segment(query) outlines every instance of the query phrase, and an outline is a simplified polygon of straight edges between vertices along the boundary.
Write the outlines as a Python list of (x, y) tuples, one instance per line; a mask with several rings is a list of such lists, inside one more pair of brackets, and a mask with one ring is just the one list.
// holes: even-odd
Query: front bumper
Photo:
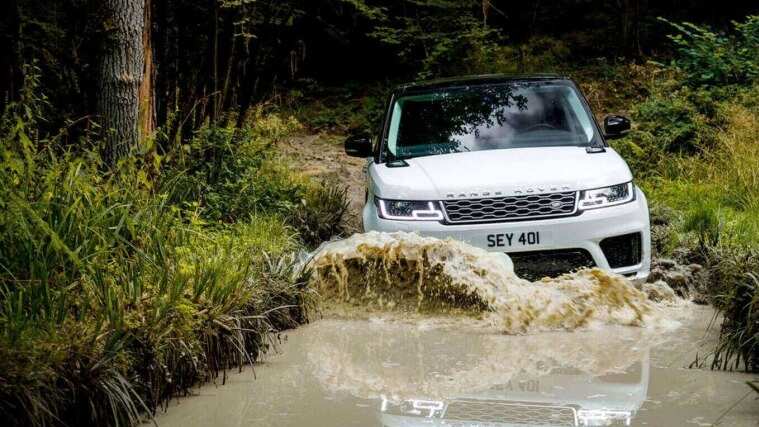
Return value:
[[(542, 251), (569, 249), (584, 249), (591, 255), (597, 267), (638, 280), (643, 280), (648, 276), (650, 268), (650, 227), (647, 201), (642, 191), (636, 187), (636, 197), (634, 201), (621, 205), (584, 211), (579, 215), (568, 217), (527, 221), (474, 224), (447, 225), (434, 221), (402, 221), (386, 220), (379, 217), (374, 203), (368, 202), (363, 209), (363, 223), (365, 231), (393, 232), (397, 231), (416, 232), (422, 235), (439, 238), (453, 238), (490, 251), (509, 252)], [(600, 245), (602, 239), (631, 233), (641, 233), (641, 263), (612, 269)], [(489, 246), (488, 235), (524, 232), (538, 232), (540, 236), (540, 244), (509, 246)]]

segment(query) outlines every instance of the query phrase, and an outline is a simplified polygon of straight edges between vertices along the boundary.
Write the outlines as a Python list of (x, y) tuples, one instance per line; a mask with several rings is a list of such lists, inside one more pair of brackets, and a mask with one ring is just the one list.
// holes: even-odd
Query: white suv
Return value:
[(521, 77), (494, 75), (431, 81), (400, 86), (392, 93), (382, 127), (376, 138), (353, 136), (344, 143), (348, 155), (370, 158), (367, 168), (367, 196), (362, 218), (365, 231), (408, 231), (441, 238), (452, 237), (481, 248), (510, 254), (518, 273), (528, 277), (557, 274), (585, 266), (595, 266), (637, 279), (645, 279), (650, 268), (650, 237), (649, 214), (645, 195), (635, 184), (628, 165), (604, 140), (621, 136), (630, 129), (630, 121), (620, 116), (605, 117), (603, 134), (578, 86), (568, 78), (542, 75)]

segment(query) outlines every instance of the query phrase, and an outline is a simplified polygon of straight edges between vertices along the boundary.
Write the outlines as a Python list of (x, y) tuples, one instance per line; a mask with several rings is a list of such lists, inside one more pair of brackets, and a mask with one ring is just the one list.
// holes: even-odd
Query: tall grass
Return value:
[[(697, 69), (693, 64), (704, 62), (716, 69), (723, 65), (720, 58), (710, 56), (711, 50), (700, 45), (709, 41), (684, 32), (677, 40), (679, 49), (694, 42), (699, 47), (688, 51), (686, 57), (674, 61), (675, 67), (666, 70), (662, 80), (651, 86), (651, 96), (632, 110), (638, 125), (630, 137), (616, 143), (616, 147), (627, 157), (641, 179), (640, 183), (654, 204), (671, 208), (677, 212), (675, 244), (664, 244), (671, 252), (678, 245), (681, 253), (687, 252), (684, 261), (704, 263), (710, 275), (707, 291), (711, 301), (724, 317), (720, 330), (720, 342), (712, 355), (712, 368), (759, 370), (759, 334), (757, 314), (759, 310), (759, 255), (759, 145), (755, 142), (759, 131), (759, 82), (752, 73), (744, 73), (740, 79), (729, 79), (722, 74), (703, 82), (689, 73)], [(755, 69), (757, 57), (730, 50), (718, 53), (741, 56), (730, 59), (745, 69)], [(755, 31), (756, 17), (750, 17), (742, 29)], [(740, 61), (755, 61), (746, 65)], [(699, 30), (700, 36), (709, 33)]]
[(739, 250), (717, 247), (711, 249), (709, 258), (711, 265), (711, 275), (714, 282), (714, 305), (725, 315), (720, 330), (720, 341), (713, 354), (712, 367), (722, 369), (743, 369), (754, 372), (759, 371), (759, 251), (755, 248)]
[[(754, 109), (732, 100), (721, 102), (718, 109), (723, 125), (717, 132), (713, 144), (700, 148), (698, 155), (676, 156), (663, 161), (671, 164), (661, 174), (652, 176), (643, 183), (652, 199), (681, 211), (680, 232), (680, 245), (693, 248), (693, 260), (704, 263), (709, 270), (710, 280), (707, 290), (715, 307), (723, 314), (724, 320), (720, 328), (720, 341), (712, 356), (712, 368), (759, 370), (759, 284), (756, 279), (759, 275), (759, 182), (759, 147), (754, 140), (759, 132), (759, 109)], [(755, 86), (749, 93), (759, 92)]]
[[(198, 164), (178, 162), (176, 152), (158, 168), (141, 165), (142, 159), (126, 161), (113, 170), (105, 169), (90, 141), (84, 140), (74, 151), (61, 146), (55, 136), (39, 136), (36, 126), (44, 101), (30, 91), (21, 103), (9, 106), (0, 123), (0, 234), (0, 417), (10, 425), (134, 425), (177, 394), (185, 393), (196, 383), (215, 379), (227, 369), (250, 363), (271, 346), (271, 333), (306, 322), (311, 298), (292, 255), (302, 237), (287, 207), (293, 205), (304, 191), (323, 191), (292, 174), (282, 177), (281, 193), (250, 192), (248, 205), (222, 223), (208, 201), (182, 189), (179, 176), (191, 176), (204, 192), (218, 191), (222, 184), (191, 169)], [(231, 140), (223, 159), (238, 158), (249, 177), (273, 161), (266, 156), (246, 151), (244, 145), (254, 143), (242, 138)], [(245, 131), (260, 144), (272, 136), (259, 129)], [(196, 141), (198, 151), (207, 152), (202, 142)], [(295, 201), (281, 194), (295, 194)]]

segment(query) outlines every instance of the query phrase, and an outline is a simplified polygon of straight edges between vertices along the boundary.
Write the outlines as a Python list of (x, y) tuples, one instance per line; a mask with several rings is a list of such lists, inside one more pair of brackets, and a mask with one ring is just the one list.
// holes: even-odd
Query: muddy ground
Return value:
[(294, 161), (294, 165), (301, 167), (304, 174), (319, 179), (333, 180), (346, 186), (350, 205), (348, 216), (348, 222), (349, 230), (356, 232), (361, 231), (360, 211), (365, 198), (365, 187), (363, 171), (366, 164), (365, 160), (346, 155), (343, 148), (344, 136), (340, 135), (320, 134), (308, 134), (287, 138), (279, 143), (282, 152)]

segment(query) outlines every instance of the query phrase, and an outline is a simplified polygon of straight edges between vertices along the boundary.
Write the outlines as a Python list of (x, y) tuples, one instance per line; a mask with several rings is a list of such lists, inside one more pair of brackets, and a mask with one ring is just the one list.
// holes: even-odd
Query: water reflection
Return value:
[(528, 82), (442, 89), (430, 91), (412, 92), (398, 98), (393, 106), (387, 138), (386, 154), (392, 158), (407, 158), (432, 155), (498, 149), (543, 146), (583, 146), (593, 143), (600, 144), (600, 139), (592, 123), (590, 112), (573, 84), (567, 82), (554, 81), (550, 82)]
[(486, 392), (453, 397), (443, 400), (410, 399), (398, 401), (383, 397), (380, 404), (379, 417), (382, 426), (391, 427), (431, 426), (492, 427), (521, 426), (597, 426), (630, 425), (633, 418), (645, 401), (649, 378), (648, 354), (626, 374), (596, 377), (586, 374), (558, 373), (539, 378), (516, 378), (503, 385), (496, 386)]
[[(208, 385), (197, 390), (196, 396), (176, 402), (157, 422), (163, 427), (228, 427), (275, 426), (279, 427), (456, 426), (480, 427), (517, 426), (705, 425), (721, 419), (722, 425), (755, 427), (759, 408), (753, 398), (736, 405), (749, 391), (744, 382), (755, 377), (733, 373), (681, 369), (690, 363), (714, 313), (708, 308), (689, 307), (686, 312), (698, 311), (698, 316), (678, 318), (678, 307), (668, 310), (669, 319), (683, 320), (684, 328), (660, 330), (610, 326), (594, 331), (557, 332), (520, 336), (505, 336), (475, 320), (456, 318), (430, 320), (421, 316), (402, 320), (322, 320), (289, 333), (279, 355), (270, 355), (267, 362), (257, 365), (255, 377), (250, 370), (229, 376), (225, 386)], [(711, 340), (705, 348), (714, 348)]]
[(520, 337), (442, 329), (410, 328), (406, 325), (374, 324), (369, 327), (364, 323), (354, 331), (350, 323), (334, 330), (326, 329), (310, 343), (309, 361), (326, 393), (349, 393), (358, 399), (376, 399), (380, 424), (387, 427), (404, 426), (594, 426), (629, 425), (646, 398), (649, 379), (649, 349), (653, 344), (652, 335), (641, 329), (625, 328), (605, 328), (600, 332), (554, 333)]

